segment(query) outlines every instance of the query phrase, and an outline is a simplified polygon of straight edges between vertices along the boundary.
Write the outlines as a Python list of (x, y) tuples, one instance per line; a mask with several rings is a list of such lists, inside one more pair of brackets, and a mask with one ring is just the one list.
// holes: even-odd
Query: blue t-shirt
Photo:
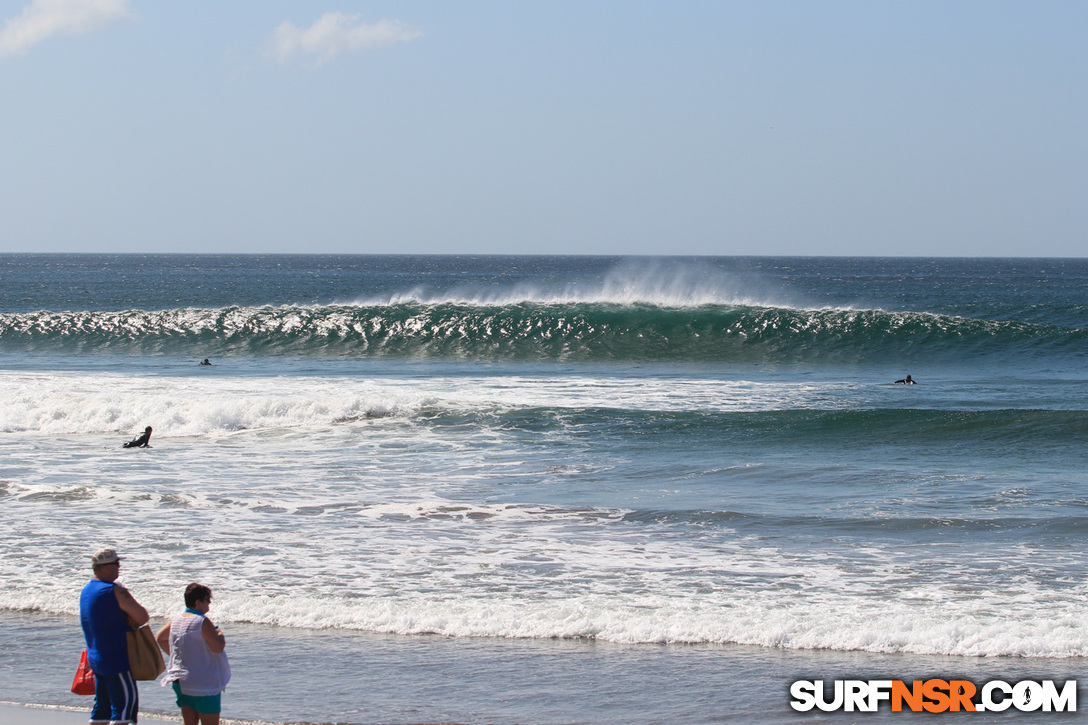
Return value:
[(106, 676), (129, 671), (126, 634), (129, 628), (126, 616), (118, 604), (113, 584), (93, 578), (82, 590), (80, 602), (81, 622), (87, 645), (89, 665), (95, 674)]

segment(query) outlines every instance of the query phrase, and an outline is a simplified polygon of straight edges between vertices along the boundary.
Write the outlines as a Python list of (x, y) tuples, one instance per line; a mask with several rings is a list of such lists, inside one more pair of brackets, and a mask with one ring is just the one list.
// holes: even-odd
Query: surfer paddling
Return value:
[(150, 447), (149, 443), (152, 432), (152, 426), (147, 426), (144, 431), (143, 434), (123, 444), (123, 448), (145, 448)]
[(906, 379), (901, 379), (894, 382), (894, 384), (899, 384), (912, 385), (916, 384), (909, 373), (905, 378)]

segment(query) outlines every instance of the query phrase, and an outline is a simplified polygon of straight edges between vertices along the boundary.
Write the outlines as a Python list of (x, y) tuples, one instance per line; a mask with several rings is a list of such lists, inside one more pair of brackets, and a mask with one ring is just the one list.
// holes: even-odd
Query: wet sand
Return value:
[[(7, 725), (85, 725), (88, 721), (88, 709), (77, 710), (52, 706), (6, 704), (0, 702), (0, 723)], [(167, 718), (160, 716), (148, 716), (141, 713), (138, 719), (138, 725), (177, 725), (181, 720), (180, 715), (175, 718)], [(222, 725), (255, 725), (264, 721), (248, 721), (223, 718), (220, 721)], [(454, 725), (446, 723), (437, 725)]]
[[(86, 725), (89, 720), (89, 707), (79, 710), (64, 708), (37, 706), (26, 706), (7, 704), (0, 704), (0, 723), (15, 725)], [(176, 725), (181, 721), (180, 715), (175, 719), (164, 719), (152, 716), (147, 716), (141, 713), (138, 719), (139, 724), (154, 725), (163, 724)]]

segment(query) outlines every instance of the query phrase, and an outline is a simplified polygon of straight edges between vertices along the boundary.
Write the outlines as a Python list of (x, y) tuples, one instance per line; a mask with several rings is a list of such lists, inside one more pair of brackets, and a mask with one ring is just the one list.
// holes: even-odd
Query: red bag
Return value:
[(88, 663), (87, 651), (83, 650), (80, 661), (71, 689), (74, 694), (81, 695), (95, 695), (95, 680), (94, 675)]

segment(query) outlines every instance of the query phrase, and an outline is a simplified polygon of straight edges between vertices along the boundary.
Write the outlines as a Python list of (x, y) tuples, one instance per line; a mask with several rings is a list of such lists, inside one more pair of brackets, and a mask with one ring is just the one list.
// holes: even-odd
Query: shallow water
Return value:
[[(1075, 679), (1083, 669), (1080, 661), (873, 654), (822, 650), (788, 650), (736, 645), (620, 645), (589, 640), (524, 640), (385, 635), (339, 630), (315, 630), (236, 624), (226, 629), (234, 676), (223, 697), (223, 717), (262, 721), (374, 723), (423, 722), (497, 723), (638, 723), (793, 722), (830, 719), (856, 722), (858, 713), (795, 713), (789, 706), (789, 683), (796, 679), (895, 678), (901, 679), (960, 678), (979, 683), (990, 680)], [(0, 700), (89, 706), (90, 700), (66, 693), (77, 663), (80, 634), (77, 618), (52, 615), (7, 613), (0, 631), (0, 646), (7, 654), (0, 668)], [(141, 711), (146, 714), (174, 714), (175, 708), (169, 689), (152, 682), (140, 684)], [(972, 714), (971, 722), (1027, 721), (1080, 718), (1072, 714), (1010, 712)], [(863, 718), (932, 719), (934, 714), (892, 713), (885, 708)]]

